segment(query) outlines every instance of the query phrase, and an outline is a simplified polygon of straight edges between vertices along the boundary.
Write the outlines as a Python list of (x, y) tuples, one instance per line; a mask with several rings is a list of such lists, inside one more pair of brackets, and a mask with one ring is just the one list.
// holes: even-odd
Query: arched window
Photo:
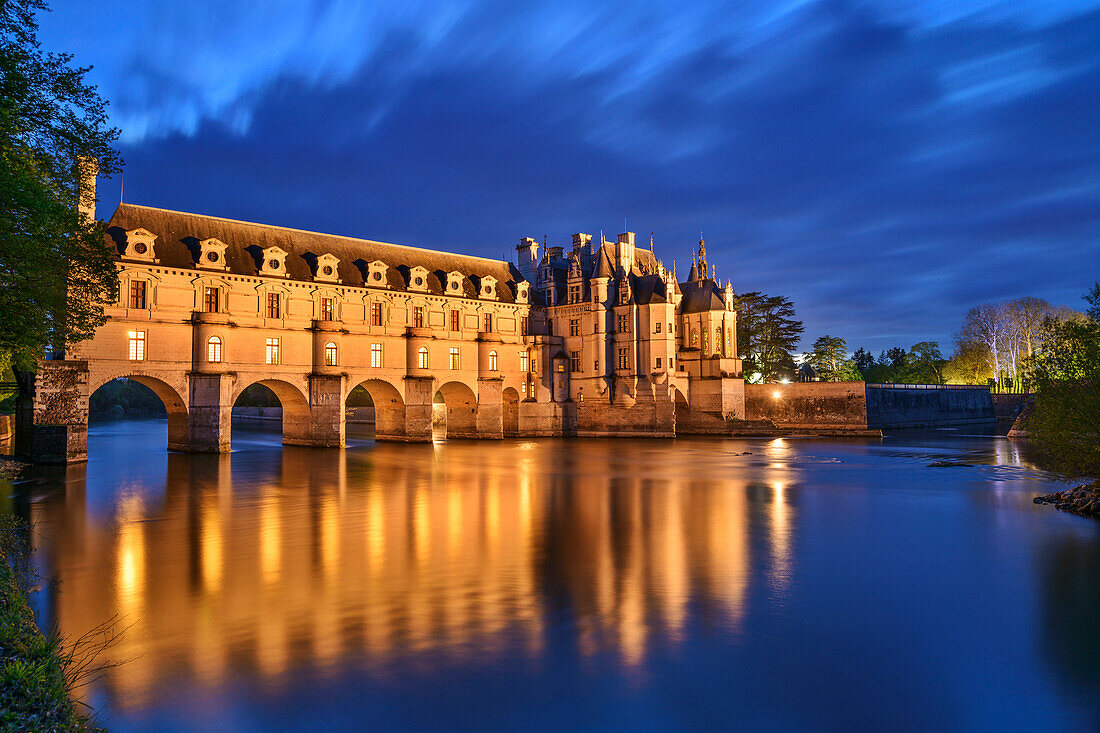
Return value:
[(498, 371), (498, 359), (496, 351), (489, 351), (489, 371)]
[(418, 368), (423, 369), (428, 369), (428, 348), (423, 346), (418, 349), (418, 360), (417, 364)]
[(325, 343), (325, 362), (326, 366), (338, 366), (338, 356), (336, 343), (331, 342)]
[(715, 352), (717, 353), (721, 351), (723, 342), (722, 327), (716, 327), (715, 332)]
[(698, 332), (692, 328), (691, 337), (691, 346), (698, 346)]
[(209, 363), (218, 363), (222, 362), (222, 341), (219, 336), (212, 336), (208, 339), (207, 348), (207, 359)]

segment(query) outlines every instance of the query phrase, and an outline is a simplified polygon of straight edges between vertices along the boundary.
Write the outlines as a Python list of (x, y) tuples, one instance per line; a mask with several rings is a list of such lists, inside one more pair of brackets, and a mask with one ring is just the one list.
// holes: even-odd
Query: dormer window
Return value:
[(259, 274), (283, 277), (287, 277), (285, 261), (288, 253), (284, 250), (276, 246), (262, 249), (262, 260)]
[(497, 283), (496, 279), (490, 276), (485, 276), (480, 279), (479, 288), (479, 298), (486, 299), (496, 299), (497, 289)]
[(388, 287), (388, 278), (387, 276), (388, 266), (384, 261), (378, 260), (368, 263), (367, 268), (366, 285), (373, 287)]
[(515, 302), (522, 304), (528, 303), (529, 297), (529, 284), (525, 282), (517, 283)]
[(225, 252), (226, 244), (215, 238), (209, 238), (199, 242), (200, 249), (197, 266), (204, 269), (225, 270), (226, 266)]
[(424, 267), (418, 266), (410, 268), (409, 289), (419, 291), (426, 291), (428, 287), (427, 278), (428, 272)]
[(314, 275), (314, 280), (329, 282), (339, 282), (338, 267), (340, 259), (330, 253), (327, 253), (317, 258), (317, 262), (316, 271)]
[(454, 296), (463, 295), (464, 291), (462, 285), (464, 278), (463, 274), (457, 271), (453, 271), (447, 274), (445, 294)]
[(156, 235), (143, 228), (126, 231), (126, 246), (123, 254), (123, 258), (155, 262), (155, 243)]

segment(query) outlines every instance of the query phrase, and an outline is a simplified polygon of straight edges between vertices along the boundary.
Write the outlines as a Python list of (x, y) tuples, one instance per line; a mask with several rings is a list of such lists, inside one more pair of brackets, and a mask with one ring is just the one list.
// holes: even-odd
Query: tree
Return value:
[(924, 341), (913, 345), (905, 356), (901, 374), (898, 381), (910, 384), (943, 384), (943, 376), (942, 371), (946, 361), (942, 356), (938, 342)]
[(744, 370), (751, 382), (771, 382), (783, 378), (791, 378), (795, 371), (793, 355), (804, 329), (802, 322), (796, 319), (793, 303), (784, 296), (768, 296), (759, 292), (750, 292), (735, 297), (734, 308), (738, 315), (738, 350), (745, 362)]
[(990, 367), (987, 348), (984, 344), (976, 342), (964, 342), (957, 345), (955, 352), (943, 367), (942, 373), (945, 383), (952, 384), (985, 385), (993, 375)]
[(848, 355), (845, 340), (839, 337), (825, 335), (820, 337), (814, 342), (812, 350), (808, 357), (808, 361), (822, 381), (834, 382), (843, 381), (861, 381), (862, 377), (856, 367), (855, 363)]
[(1029, 377), (1036, 390), (1035, 410), (1028, 420), (1027, 428), (1045, 463), (1066, 479), (1081, 477), (1100, 478), (1100, 353), (1100, 312), (1094, 309), (1100, 302), (1100, 294), (1095, 287), (1086, 298), (1092, 306), (1089, 318), (1068, 320), (1048, 319), (1044, 327), (1043, 347), (1029, 363)]
[(36, 13), (47, 9), (43, 0), (5, 0), (0, 9), (0, 261), (0, 352), (23, 378), (47, 349), (63, 350), (67, 344), (91, 337), (104, 320), (103, 305), (117, 298), (118, 279), (114, 259), (94, 218), (78, 209), (94, 211), (94, 195), (80, 190), (81, 177), (95, 169), (108, 176), (118, 170), (122, 160), (112, 146), (119, 132), (107, 125), (106, 104), (84, 78), (89, 69), (71, 66), (72, 55), (43, 53), (37, 39)]
[(984, 346), (990, 370), (996, 385), (1001, 385), (1002, 361), (1008, 330), (1004, 306), (1000, 304), (984, 304), (971, 308), (965, 316), (963, 325), (956, 337), (956, 343), (976, 343)]
[(867, 375), (875, 365), (875, 358), (871, 353), (861, 346), (853, 355), (853, 361), (865, 380)]

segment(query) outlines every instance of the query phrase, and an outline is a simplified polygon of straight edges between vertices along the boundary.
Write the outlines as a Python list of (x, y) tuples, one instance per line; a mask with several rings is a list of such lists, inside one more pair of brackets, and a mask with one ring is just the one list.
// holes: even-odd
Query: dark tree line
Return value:
[(743, 370), (746, 380), (759, 383), (793, 378), (797, 369), (794, 356), (804, 329), (803, 323), (796, 316), (793, 301), (783, 296), (769, 296), (760, 292), (754, 291), (735, 296), (734, 307), (737, 314), (737, 340), (738, 354), (743, 360)]

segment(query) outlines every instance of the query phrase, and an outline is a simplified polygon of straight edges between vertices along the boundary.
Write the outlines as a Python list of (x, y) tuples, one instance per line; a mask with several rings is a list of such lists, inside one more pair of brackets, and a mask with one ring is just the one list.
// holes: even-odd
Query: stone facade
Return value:
[(345, 439), (345, 400), (358, 385), (371, 394), (377, 440), (432, 441), (433, 410), (446, 415), (447, 437), (476, 438), (569, 435), (620, 435), (670, 437), (680, 432), (723, 432), (729, 421), (746, 416), (732, 290), (707, 276), (705, 243), (701, 240), (689, 278), (683, 283), (648, 248), (637, 249), (633, 232), (594, 245), (591, 235), (575, 234), (571, 247), (540, 248), (532, 238), (520, 241), (514, 263), (124, 204), (105, 223), (106, 245), (118, 254), (120, 300), (107, 308), (108, 321), (91, 340), (74, 345), (63, 360), (42, 362), (35, 397), (33, 453), (41, 460), (83, 460), (89, 395), (115, 378), (128, 377), (152, 389), (166, 405), (170, 449), (219, 452), (230, 450), (232, 405), (245, 389), (259, 382), (272, 390), (280, 401), (285, 444), (343, 446)]

